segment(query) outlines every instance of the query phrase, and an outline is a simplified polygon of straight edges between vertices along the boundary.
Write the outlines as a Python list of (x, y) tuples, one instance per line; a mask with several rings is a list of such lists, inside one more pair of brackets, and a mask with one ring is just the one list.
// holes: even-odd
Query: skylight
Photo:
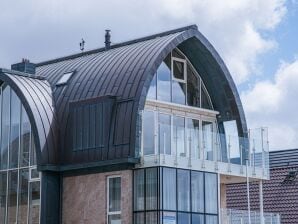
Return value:
[(65, 85), (66, 85), (69, 80), (73, 74), (75, 72), (66, 72), (68, 73), (64, 73), (63, 75), (56, 84), (56, 86)]

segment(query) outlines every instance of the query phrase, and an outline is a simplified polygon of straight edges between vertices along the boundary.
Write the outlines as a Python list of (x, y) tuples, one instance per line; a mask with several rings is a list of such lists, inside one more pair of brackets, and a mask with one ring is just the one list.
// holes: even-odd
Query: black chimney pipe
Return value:
[(108, 30), (104, 30), (106, 31), (105, 38), (105, 46), (106, 50), (110, 49), (111, 45), (111, 43), (110, 38), (111, 40), (110, 30), (106, 29)]

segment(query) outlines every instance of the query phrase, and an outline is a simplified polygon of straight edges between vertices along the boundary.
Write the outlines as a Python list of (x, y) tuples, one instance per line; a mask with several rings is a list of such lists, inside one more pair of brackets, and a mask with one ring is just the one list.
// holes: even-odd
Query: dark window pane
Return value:
[(5, 223), (6, 204), (6, 200), (7, 184), (7, 173), (5, 172), (0, 172), (0, 223)]
[(207, 215), (206, 216), (206, 224), (217, 224), (218, 223), (218, 219), (217, 216)]
[(207, 109), (208, 109), (212, 110), (213, 108), (212, 107), (212, 103), (211, 105), (210, 99), (208, 95), (207, 91), (203, 84), (201, 86), (201, 104), (202, 108)]
[(171, 100), (171, 82), (170, 57), (168, 56), (165, 60), (165, 62), (162, 62), (157, 71), (157, 98), (158, 100), (170, 102)]
[(204, 174), (201, 172), (192, 171), (191, 174), (191, 180), (192, 198), (192, 212), (198, 212), (203, 213), (204, 211)]
[(200, 125), (199, 124), (199, 120), (191, 119), (187, 119), (187, 151), (191, 153), (191, 157), (194, 158), (199, 159), (200, 157), (200, 152), (199, 135), (199, 129)]
[(154, 119), (154, 112), (150, 111), (144, 111), (143, 116), (143, 145), (144, 155), (147, 155), (154, 154), (155, 146), (155, 135), (154, 131), (155, 126)]
[(7, 219), (8, 223), (16, 223), (17, 199), (18, 178), (18, 170), (8, 171), (8, 190), (7, 209)]
[(157, 208), (157, 186), (158, 182), (157, 179), (157, 168), (149, 168), (147, 169), (146, 170), (146, 210), (156, 210)]
[(184, 54), (182, 54), (176, 49), (175, 48), (172, 52), (172, 56), (177, 58), (184, 59), (186, 58), (182, 55)]
[(145, 190), (144, 186), (145, 182), (144, 177), (144, 169), (134, 170), (134, 209), (135, 211), (144, 210), (144, 190)]
[(30, 150), (31, 134), (31, 127), (28, 116), (24, 108), (25, 107), (22, 107), (21, 124), (21, 138), (20, 157), (20, 167), (28, 166), (29, 164), (29, 154)]
[(88, 149), (89, 147), (89, 128), (90, 124), (89, 115), (89, 105), (83, 107), (83, 141), (82, 145), (83, 149)]
[(172, 102), (174, 103), (181, 104), (185, 105), (186, 97), (186, 84), (181, 82), (178, 82), (174, 80), (172, 82)]
[(78, 150), (82, 149), (83, 130), (83, 112), (82, 107), (79, 107), (75, 109), (76, 111), (75, 116), (76, 120), (75, 118), (77, 125), (77, 129), (72, 131), (76, 131), (76, 139), (77, 137), (75, 149)]
[(35, 141), (33, 134), (32, 132), (31, 135), (31, 145), (30, 160), (30, 165), (32, 166), (37, 164), (36, 158), (36, 154)]
[(160, 112), (158, 120), (159, 124), (158, 123), (159, 135), (159, 152), (162, 154), (166, 154), (170, 155), (171, 153), (171, 117), (170, 115), (162, 114)]
[(205, 173), (205, 209), (206, 213), (215, 214), (217, 214), (218, 210), (217, 208), (218, 202), (217, 193), (218, 195), (217, 188), (218, 190), (217, 181), (217, 174), (209, 173)]
[(178, 206), (178, 210), (181, 211), (190, 211), (190, 172), (187, 170), (182, 170), (178, 169), (177, 174), (177, 188)]
[(8, 166), (8, 151), (10, 127), (10, 86), (9, 88), (8, 86), (3, 89), (3, 94), (2, 92), (3, 97), (2, 102), (2, 125), (1, 132), (2, 136), (1, 143), (1, 155), (0, 168), (2, 169), (6, 169)]
[(157, 212), (146, 212), (146, 224), (156, 224), (158, 223), (158, 219)]
[(29, 171), (28, 169), (22, 169), (20, 170), (19, 179), (19, 184), (18, 203), (18, 223), (21, 224), (27, 224), (28, 205), (28, 200), (29, 196), (28, 191)]
[(157, 95), (157, 74), (156, 72), (151, 82), (147, 96), (148, 99), (156, 99)]
[(145, 224), (144, 219), (144, 213), (142, 212), (137, 212), (139, 213), (135, 213), (134, 216), (134, 224)]
[(200, 107), (200, 86), (199, 79), (195, 73), (192, 70), (189, 64), (187, 67), (187, 103), (189, 106)]
[(31, 182), (30, 185), (30, 192), (29, 190), (30, 197), (29, 201), (30, 205), (29, 210), (29, 223), (35, 224), (39, 224), (40, 223), (39, 220), (40, 202), (40, 182)]
[(190, 214), (188, 213), (178, 213), (178, 224), (190, 224)]
[(109, 212), (112, 212), (121, 211), (121, 179), (120, 177), (116, 177), (114, 178), (109, 178), (109, 209), (108, 207)]
[(183, 62), (178, 61), (174, 60), (173, 61), (173, 75), (174, 79), (182, 80), (186, 80), (184, 79), (185, 71), (185, 63)]
[(95, 129), (96, 125), (101, 125), (101, 123), (97, 124), (95, 121), (96, 117), (96, 105), (90, 105), (89, 116), (90, 125), (89, 128), (89, 148), (94, 149), (95, 147), (95, 135), (96, 137)]
[(176, 116), (173, 116), (173, 148), (179, 157), (186, 157), (187, 155), (187, 153), (185, 149), (185, 118)]
[(163, 168), (163, 209), (166, 210), (176, 210), (176, 169), (168, 168)]
[(192, 214), (192, 224), (204, 224), (204, 215), (198, 214)]

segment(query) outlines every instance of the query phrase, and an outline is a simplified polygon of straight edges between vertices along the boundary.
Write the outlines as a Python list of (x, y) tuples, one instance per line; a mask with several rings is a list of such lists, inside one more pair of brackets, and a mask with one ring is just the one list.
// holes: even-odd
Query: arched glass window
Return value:
[(161, 101), (168, 102), (206, 109), (213, 110), (212, 103), (206, 88), (201, 78), (197, 72), (193, 67), (190, 62), (178, 49), (174, 49), (165, 59), (159, 67), (151, 82), (149, 90), (147, 95), (147, 99), (151, 99)]
[(0, 159), (0, 223), (6, 224), (11, 223), (18, 223), (22, 224), (29, 223), (40, 223), (40, 176), (36, 169), (36, 159), (33, 135), (31, 129), (31, 125), (27, 113), (16, 93), (5, 83), (0, 86)]

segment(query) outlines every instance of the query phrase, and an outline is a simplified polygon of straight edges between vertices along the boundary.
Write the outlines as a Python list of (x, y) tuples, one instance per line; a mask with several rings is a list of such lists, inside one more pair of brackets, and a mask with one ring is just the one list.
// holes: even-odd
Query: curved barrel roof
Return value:
[[(54, 126), (59, 126), (59, 138), (55, 136), (58, 140), (48, 140), (55, 142), (59, 141), (58, 145), (50, 143), (56, 149), (46, 148), (54, 153), (48, 152), (47, 163), (54, 164), (59, 162), (63, 164), (92, 163), (102, 161), (137, 157), (139, 131), (138, 114), (144, 107), (146, 97), (152, 78), (158, 67), (164, 59), (177, 46), (189, 59), (201, 76), (211, 97), (215, 109), (221, 113), (220, 121), (236, 119), (240, 134), (245, 135), (247, 128), (244, 113), (238, 93), (230, 74), (221, 58), (203, 35), (198, 31), (195, 25), (190, 26), (150, 36), (114, 45), (109, 49), (102, 48), (37, 64), (36, 76), (44, 77), (51, 87), (52, 92), (48, 91), (52, 98), (54, 105), (57, 122)], [(93, 150), (74, 152), (68, 143), (70, 136), (71, 125), (70, 116), (70, 103), (95, 99), (103, 99), (107, 97), (114, 99), (111, 105), (111, 116), (109, 124), (108, 143), (100, 152)], [(55, 85), (66, 72), (75, 72), (67, 84), (61, 87)], [(51, 161), (50, 157), (55, 157), (57, 161)], [(46, 112), (41, 116), (47, 116)]]

